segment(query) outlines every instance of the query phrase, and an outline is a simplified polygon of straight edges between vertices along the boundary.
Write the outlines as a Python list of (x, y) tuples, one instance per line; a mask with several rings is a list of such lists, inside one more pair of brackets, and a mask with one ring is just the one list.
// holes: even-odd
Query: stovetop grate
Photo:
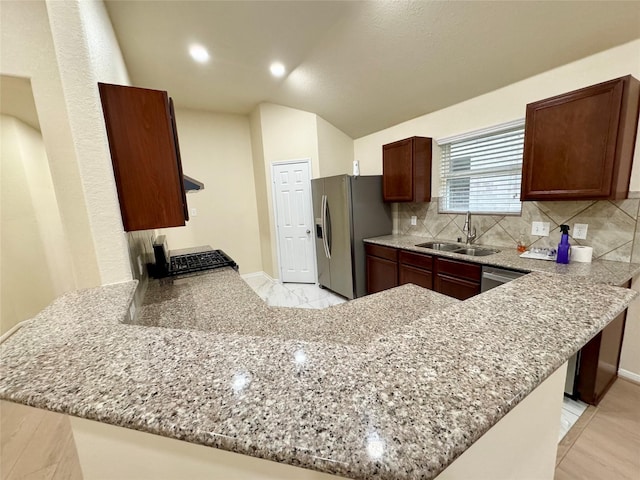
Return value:
[(169, 271), (170, 275), (176, 275), (207, 270), (229, 266), (237, 270), (237, 264), (226, 254), (221, 250), (214, 250), (202, 252), (175, 256), (171, 256), (170, 261), (170, 267)]

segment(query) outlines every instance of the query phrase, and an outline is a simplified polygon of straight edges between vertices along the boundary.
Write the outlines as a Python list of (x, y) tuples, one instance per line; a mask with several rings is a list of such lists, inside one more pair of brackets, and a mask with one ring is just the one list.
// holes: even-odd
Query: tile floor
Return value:
[(346, 302), (346, 299), (328, 290), (320, 288), (317, 284), (285, 283), (281, 283), (271, 279), (263, 275), (252, 275), (242, 277), (263, 300), (270, 306), (320, 309)]
[(588, 405), (582, 401), (569, 399), (571, 398), (564, 397), (561, 418), (561, 426), (559, 434), (559, 442), (563, 439), (568, 432), (578, 420), (582, 414), (586, 411)]

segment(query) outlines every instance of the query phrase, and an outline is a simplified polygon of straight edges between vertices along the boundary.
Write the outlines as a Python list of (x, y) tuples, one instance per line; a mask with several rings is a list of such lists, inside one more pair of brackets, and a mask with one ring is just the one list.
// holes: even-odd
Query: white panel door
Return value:
[(313, 248), (313, 222), (311, 206), (311, 191), (309, 162), (287, 163), (273, 165), (273, 178), (276, 213), (276, 224), (278, 238), (281, 282), (307, 283), (315, 283), (315, 254)]

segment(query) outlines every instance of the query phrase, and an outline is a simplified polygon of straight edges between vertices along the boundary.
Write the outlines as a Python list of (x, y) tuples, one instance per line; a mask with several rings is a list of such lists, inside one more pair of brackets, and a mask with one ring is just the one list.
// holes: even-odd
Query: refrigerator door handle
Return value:
[(327, 198), (326, 195), (322, 195), (321, 217), (322, 223), (321, 222), (322, 228), (322, 242), (325, 255), (328, 259), (328, 254), (326, 240), (326, 219), (325, 215), (326, 209), (326, 202)]
[(328, 242), (327, 217), (327, 195), (322, 195), (322, 229), (323, 233), (322, 237), (323, 245), (326, 257), (329, 259), (331, 258)]

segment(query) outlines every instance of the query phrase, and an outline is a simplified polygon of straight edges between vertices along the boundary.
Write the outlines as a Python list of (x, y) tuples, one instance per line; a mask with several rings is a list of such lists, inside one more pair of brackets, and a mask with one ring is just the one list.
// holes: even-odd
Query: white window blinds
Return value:
[(524, 124), (519, 120), (516, 125), (443, 140), (438, 142), (442, 150), (441, 174), (441, 190), (440, 211), (444, 213), (463, 213), (469, 211), (473, 213), (502, 214), (519, 214), (521, 210), (520, 197), (524, 135)]

